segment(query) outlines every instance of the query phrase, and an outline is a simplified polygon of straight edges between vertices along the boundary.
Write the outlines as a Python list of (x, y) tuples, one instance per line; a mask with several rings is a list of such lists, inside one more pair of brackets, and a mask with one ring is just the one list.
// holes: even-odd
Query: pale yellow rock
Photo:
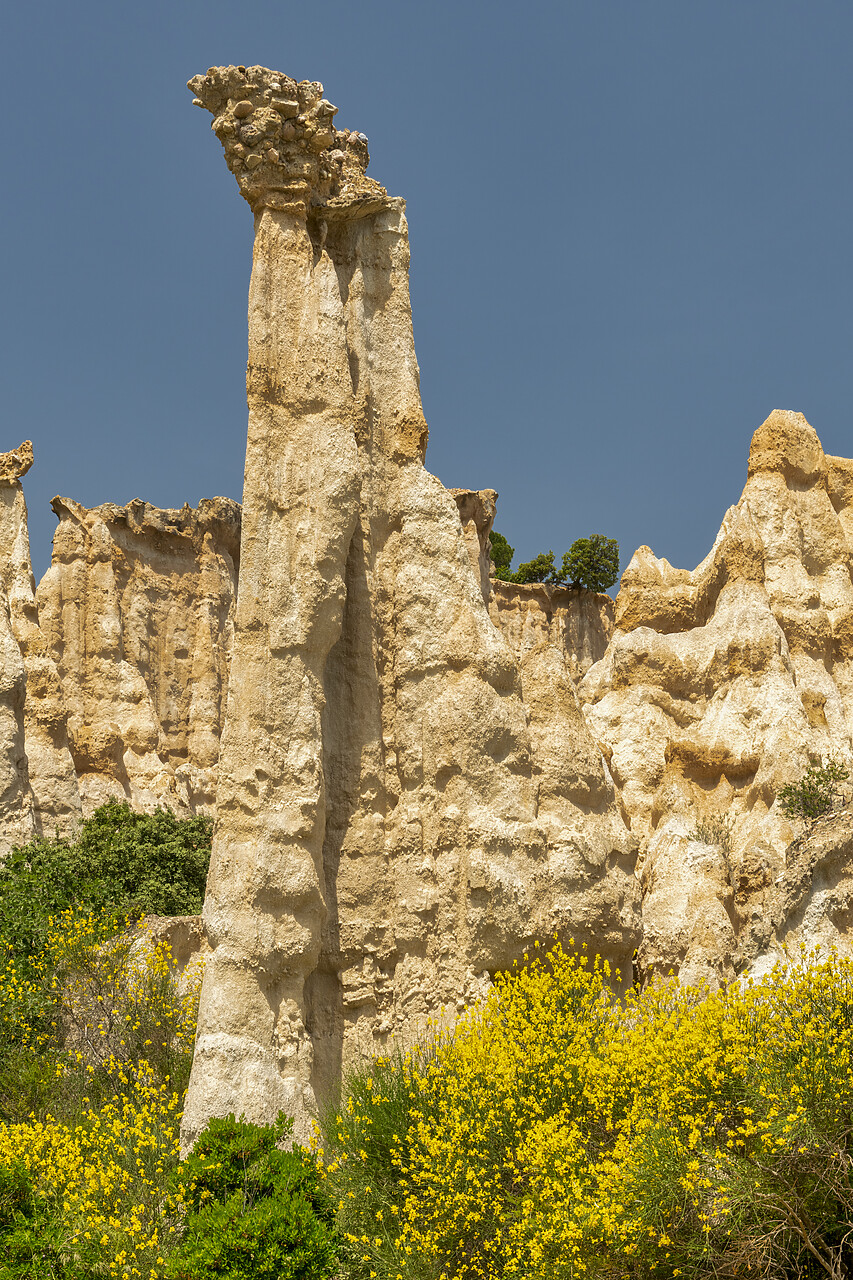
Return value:
[(66, 733), (66, 715), (55, 666), (50, 657), (37, 615), (29, 546), (26, 505), (19, 479), (33, 463), (32, 444), (27, 440), (19, 449), (0, 456), (0, 649), (2, 653), (0, 684), (0, 853), (37, 835), (72, 834), (80, 822), (80, 800)]
[(179, 813), (212, 811), (215, 792), (219, 741), (224, 713), (239, 558), (240, 508), (225, 498), (203, 500), (198, 507), (165, 512), (137, 499), (123, 508), (109, 504), (89, 510), (68, 499), (55, 498), (52, 506), (60, 521), (54, 536), (52, 564), (38, 587), (39, 617), (49, 656), (60, 676), (56, 702), (67, 714), (69, 740), (86, 815), (110, 797), (129, 800), (139, 810), (166, 804)]
[(468, 554), (479, 581), (484, 600), (488, 603), (491, 593), (491, 580), (492, 566), (490, 542), (490, 535), (496, 512), (497, 493), (493, 490), (469, 490), (454, 488), (449, 490), (457, 504)]
[[(364, 175), (368, 152), (361, 135), (339, 131), (320, 147), (334, 108), (322, 107), (322, 87), (258, 68), (217, 68), (189, 83), (225, 143), (226, 157), (255, 213), (255, 245), (249, 301), (248, 437), (238, 609), (219, 777), (213, 857), (204, 914), (210, 944), (183, 1135), (187, 1144), (214, 1113), (241, 1112), (264, 1121), (287, 1109), (304, 1138), (315, 1101), (335, 1088), (345, 1063), (423, 1034), (429, 1017), (454, 1016), (540, 935), (599, 932), (624, 970), (638, 938), (632, 895), (632, 848), (602, 764), (583, 723), (559, 652), (531, 661), (528, 687), (547, 724), (529, 729), (518, 665), (489, 618), (483, 595), (483, 530), (489, 519), (481, 495), (463, 500), (464, 533), (456, 501), (422, 466), (427, 433), (419, 396), (408, 288), (409, 251), (404, 206)], [(296, 130), (272, 129), (284, 159), (247, 166), (232, 142), (240, 119), (271, 121), (270, 109)], [(581, 811), (599, 823), (595, 834), (581, 833)], [(579, 743), (586, 754), (579, 774), (570, 761)], [(531, 735), (542, 743), (542, 762), (533, 760)]]
[(18, 480), (29, 471), (34, 461), (32, 441), (25, 440), (17, 449), (0, 455), (0, 483), (10, 483)]
[[(776, 410), (754, 434), (744, 495), (726, 515), (712, 551), (694, 572), (677, 570), (641, 547), (625, 571), (616, 603), (615, 629), (604, 658), (589, 670), (579, 689), (587, 721), (604, 752), (644, 854), (644, 940), (639, 960), (654, 972), (689, 959), (693, 977), (705, 966), (709, 976), (718, 978), (751, 961), (773, 941), (766, 893), (785, 871), (785, 849), (798, 830), (779, 810), (778, 790), (803, 774), (811, 756), (834, 757), (852, 766), (853, 688), (853, 542), (853, 469), (848, 461), (824, 457), (817, 435), (801, 414)], [(689, 833), (724, 816), (732, 821), (727, 889), (722, 861), (695, 853)], [(705, 893), (710, 915), (700, 906)], [(729, 929), (720, 910), (731, 915)]]
[(541, 643), (553, 644), (563, 654), (575, 683), (579, 681), (593, 665), (604, 656), (614, 623), (614, 602), (607, 594), (546, 583), (514, 584), (492, 577), (489, 609), (492, 620), (518, 658)]

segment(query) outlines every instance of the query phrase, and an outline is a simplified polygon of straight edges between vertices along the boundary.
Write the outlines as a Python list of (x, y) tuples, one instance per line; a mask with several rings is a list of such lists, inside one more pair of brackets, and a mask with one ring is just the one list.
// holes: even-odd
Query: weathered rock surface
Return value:
[(613, 630), (614, 602), (609, 595), (581, 589), (545, 584), (517, 584), (492, 577), (489, 610), (492, 620), (518, 658), (539, 644), (551, 644), (563, 653), (573, 679), (577, 683), (593, 665), (603, 657)]
[(450, 492), (456, 501), (468, 554), (479, 582), (484, 601), (488, 603), (492, 589), (491, 583), (492, 565), (489, 534), (490, 535), (496, 512), (497, 493), (493, 490), (470, 490), (451, 488)]
[[(409, 253), (404, 205), (364, 175), (368, 150), (363, 135), (336, 129), (321, 86), (259, 68), (216, 68), (189, 83), (225, 145), (226, 158), (255, 214), (255, 249), (249, 302), (248, 439), (239, 596), (205, 920), (212, 949), (202, 993), (197, 1047), (183, 1125), (188, 1142), (212, 1113), (236, 1112), (267, 1119), (283, 1108), (295, 1115), (301, 1134), (316, 1096), (332, 1088), (346, 1059), (416, 1035), (444, 1004), (455, 1013), (534, 939), (559, 929), (603, 937), (614, 961), (627, 964), (638, 936), (633, 901), (633, 850), (602, 761), (586, 731), (563, 655), (551, 647), (530, 654), (523, 673), (490, 620), (483, 598), (483, 494), (462, 499), (464, 532), (455, 500), (422, 466), (427, 433), (418, 388), (407, 279)], [(533, 707), (529, 727), (522, 689)]]
[[(802, 776), (811, 756), (832, 756), (850, 766), (853, 717), (853, 462), (825, 456), (816, 434), (800, 413), (775, 411), (753, 435), (747, 483), (739, 503), (728, 511), (712, 551), (694, 572), (678, 570), (641, 547), (625, 570), (616, 604), (615, 628), (604, 658), (590, 669), (579, 687), (587, 722), (604, 752), (642, 851), (644, 939), (639, 960), (649, 973), (686, 965), (685, 973), (724, 977), (749, 963), (774, 940), (768, 896), (785, 870), (785, 850), (797, 832), (780, 811), (777, 797), (781, 786)], [(723, 818), (732, 825), (726, 836), (717, 825)]]
[(178, 813), (212, 811), (228, 674), (239, 559), (240, 505), (225, 498), (203, 500), (196, 509), (160, 510), (138, 499), (124, 507), (109, 504), (89, 510), (68, 499), (55, 498), (52, 506), (60, 520), (54, 539), (52, 564), (38, 588), (38, 613), (47, 653), (60, 677), (52, 704), (67, 714), (68, 738), (85, 815), (113, 795), (145, 810), (166, 803)]
[(0, 671), (0, 854), (38, 834), (68, 833), (79, 822), (80, 804), (66, 733), (66, 718), (58, 677), (38, 621), (30, 556), (26, 505), (19, 479), (33, 464), (32, 444), (26, 440), (19, 448), (0, 457)]

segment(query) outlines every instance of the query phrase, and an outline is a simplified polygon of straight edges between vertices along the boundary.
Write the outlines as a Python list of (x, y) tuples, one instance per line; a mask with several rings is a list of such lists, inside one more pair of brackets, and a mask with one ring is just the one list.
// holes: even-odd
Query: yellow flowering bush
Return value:
[(614, 1000), (606, 965), (585, 955), (567, 956), (559, 947), (497, 981), (490, 996), (425, 1053), (379, 1062), (354, 1077), (347, 1104), (324, 1125), (324, 1162), (349, 1248), (349, 1275), (441, 1280), (568, 1280), (575, 1277), (848, 1275), (853, 1261), (853, 1142), (853, 966), (847, 959), (806, 957), (780, 965), (766, 980), (713, 992), (689, 990), (669, 982)]
[[(10, 1280), (42, 1273), (77, 1280), (91, 1276), (152, 1278), (164, 1274), (164, 1260), (180, 1225), (181, 1199), (169, 1192), (179, 1157), (179, 1126), (194, 1037), (201, 966), (177, 982), (168, 943), (153, 945), (128, 924), (117, 933), (114, 917), (68, 910), (49, 923), (43, 948), (25, 967), (17, 964), (7, 948), (0, 971), (0, 1008), (19, 1052), (51, 1065), (52, 1084), (47, 1107), (21, 1118), (7, 1114), (0, 1133), (0, 1277)], [(37, 1021), (28, 1023), (27, 1009), (36, 1009)]]
[(163, 1257), (176, 1230), (175, 1208), (168, 1195), (169, 1175), (179, 1159), (178, 1140), (182, 1095), (144, 1066), (112, 1064), (121, 1092), (84, 1111), (71, 1124), (47, 1115), (44, 1119), (0, 1127), (0, 1167), (25, 1171), (35, 1212), (20, 1214), (0, 1236), (0, 1244), (6, 1253), (5, 1271), (0, 1263), (0, 1276), (34, 1276), (36, 1263), (49, 1263), (58, 1275), (73, 1277), (92, 1275), (154, 1277), (162, 1274)]

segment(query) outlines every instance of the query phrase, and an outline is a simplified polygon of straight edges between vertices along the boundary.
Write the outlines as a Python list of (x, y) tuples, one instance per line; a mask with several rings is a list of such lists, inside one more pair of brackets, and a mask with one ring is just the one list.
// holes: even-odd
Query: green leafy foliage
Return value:
[(187, 1210), (182, 1243), (169, 1259), (167, 1273), (174, 1280), (206, 1280), (214, 1277), (235, 1280), (318, 1280), (336, 1271), (336, 1243), (332, 1206), (324, 1193), (314, 1158), (294, 1144), (290, 1152), (277, 1148), (293, 1128), (290, 1120), (281, 1116), (275, 1125), (259, 1126), (231, 1115), (223, 1119), (212, 1119), (179, 1172), (182, 1198)]
[(490, 533), (490, 552), (492, 561), (495, 566), (495, 575), (499, 580), (513, 581), (513, 576), (511, 570), (511, 565), (515, 550), (504, 536), (493, 529)]
[(839, 785), (850, 777), (848, 769), (837, 761), (830, 760), (822, 763), (814, 760), (799, 782), (785, 786), (779, 792), (780, 807), (787, 817), (810, 821), (832, 809), (835, 805), (839, 792)]
[(590, 537), (577, 539), (564, 555), (559, 580), (574, 586), (597, 592), (607, 591), (616, 582), (619, 568), (619, 549), (616, 540), (607, 538), (602, 535), (591, 535)]
[(541, 553), (528, 562), (523, 562), (515, 573), (510, 569), (515, 550), (500, 533), (493, 531), (490, 535), (492, 561), (495, 566), (495, 576), (500, 580), (522, 584), (541, 583), (564, 585), (599, 592), (608, 590), (617, 580), (619, 568), (619, 549), (616, 540), (598, 535), (577, 539), (563, 556), (561, 567), (557, 569), (553, 551)]
[(556, 582), (556, 574), (555, 559), (553, 551), (537, 555), (533, 560), (521, 564), (514, 576), (514, 581), (521, 584)]
[(213, 821), (206, 817), (178, 818), (164, 807), (151, 814), (134, 813), (126, 803), (110, 800), (83, 823), (76, 841), (38, 839), (26, 846), (14, 849), (0, 868), (0, 940), (8, 941), (19, 958), (30, 957), (42, 949), (50, 920), (71, 905), (88, 906), (120, 916), (197, 914), (201, 910), (210, 856)]
[(211, 848), (213, 820), (203, 815), (180, 820), (167, 808), (159, 808), (152, 814), (135, 813), (127, 804), (113, 800), (100, 807), (83, 826), (77, 843), (80, 853), (81, 870), (90, 883), (98, 884), (105, 899), (104, 905), (125, 913), (176, 915), (197, 914), (202, 908)]

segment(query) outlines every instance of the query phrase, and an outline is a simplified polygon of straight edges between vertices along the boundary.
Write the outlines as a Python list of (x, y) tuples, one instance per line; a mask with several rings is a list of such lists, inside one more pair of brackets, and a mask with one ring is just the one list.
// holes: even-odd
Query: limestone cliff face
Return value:
[[(441, 1007), (462, 1008), (534, 938), (560, 929), (599, 930), (615, 960), (628, 962), (637, 936), (632, 883), (633, 846), (616, 807), (612, 784), (584, 726), (562, 655), (552, 649), (532, 656), (525, 675), (489, 619), (483, 596), (482, 497), (469, 494), (465, 535), (456, 500), (422, 466), (427, 433), (419, 396), (407, 278), (409, 251), (403, 204), (365, 176), (367, 148), (364, 135), (336, 129), (321, 86), (259, 68), (216, 68), (190, 82), (225, 147), (226, 159), (255, 215), (255, 246), (249, 302), (248, 441), (238, 604), (205, 920), (212, 949), (202, 994), (197, 1047), (185, 1114), (186, 1141), (217, 1111), (269, 1118), (285, 1107), (303, 1128), (316, 1096), (333, 1087), (345, 1059), (416, 1035)], [(523, 688), (535, 709), (528, 725)]]
[(479, 582), (484, 601), (489, 602), (492, 589), (491, 578), (493, 567), (491, 558), (490, 535), (496, 512), (497, 493), (493, 490), (469, 490), (453, 488), (449, 490), (456, 502), (462, 526), (466, 549)]
[(797, 832), (781, 813), (776, 797), (782, 785), (801, 776), (813, 754), (850, 763), (853, 710), (853, 462), (825, 456), (815, 432), (801, 414), (776, 411), (756, 431), (751, 446), (747, 484), (739, 503), (728, 511), (711, 552), (694, 572), (678, 570), (641, 547), (625, 571), (616, 603), (615, 628), (604, 658), (590, 669), (579, 688), (587, 721), (604, 753), (643, 852), (643, 941), (640, 958), (648, 973), (676, 966), (685, 977), (730, 975), (774, 942), (772, 895), (785, 870), (785, 850)]
[(24, 843), (37, 834), (69, 833), (79, 819), (80, 803), (66, 732), (66, 719), (58, 678), (37, 618), (29, 545), (26, 506), (20, 480), (33, 463), (33, 449), (28, 440), (17, 449), (0, 457), (0, 671), (0, 853), (5, 853), (14, 843)]
[(563, 653), (574, 681), (578, 682), (595, 662), (603, 658), (613, 629), (614, 602), (607, 594), (547, 584), (515, 584), (492, 578), (489, 609), (492, 620), (518, 658), (540, 643), (551, 644)]
[(137, 499), (124, 508), (109, 504), (89, 510), (68, 499), (55, 498), (52, 506), (60, 521), (54, 537), (52, 565), (38, 587), (38, 615), (48, 657), (59, 677), (55, 701), (66, 709), (69, 745), (86, 815), (112, 795), (145, 809), (168, 803), (177, 813), (212, 810), (228, 674), (239, 559), (240, 506), (224, 497), (202, 501), (197, 509), (161, 510)]

